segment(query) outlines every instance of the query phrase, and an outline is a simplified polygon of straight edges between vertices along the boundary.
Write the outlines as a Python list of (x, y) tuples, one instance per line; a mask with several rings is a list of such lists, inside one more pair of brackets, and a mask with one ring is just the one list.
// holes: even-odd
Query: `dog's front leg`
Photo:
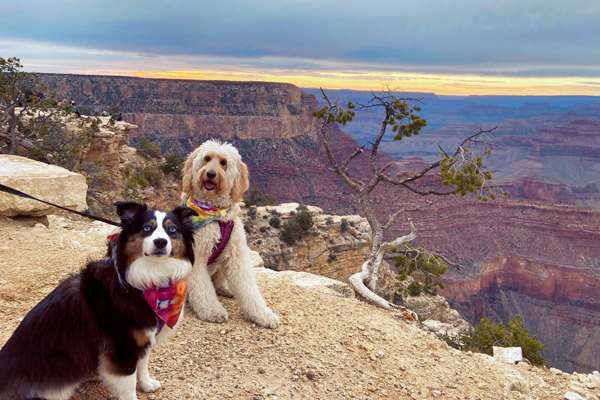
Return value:
[(152, 378), (149, 372), (149, 359), (151, 348), (148, 348), (144, 356), (138, 361), (137, 368), (137, 376), (139, 384), (141, 390), (146, 393), (153, 392), (160, 388), (161, 384), (158, 380)]
[(121, 369), (112, 361), (107, 357), (101, 357), (100, 359), (99, 372), (100, 377), (112, 394), (119, 400), (137, 400), (136, 387), (136, 369), (134, 364), (125, 368), (127, 372), (123, 371), (123, 373), (113, 372), (117, 369)]
[(256, 280), (255, 272), (250, 264), (249, 255), (249, 249), (245, 248), (237, 255), (229, 258), (226, 270), (228, 284), (234, 296), (238, 301), (243, 314), (250, 320), (261, 326), (275, 329), (279, 324), (279, 319), (275, 313), (267, 306), (265, 301), (259, 290)]
[(188, 299), (192, 309), (198, 318), (206, 321), (222, 323), (228, 319), (228, 313), (218, 300), (217, 295), (207, 268), (206, 264), (202, 264), (196, 263), (192, 270), (189, 279), (189, 290)]

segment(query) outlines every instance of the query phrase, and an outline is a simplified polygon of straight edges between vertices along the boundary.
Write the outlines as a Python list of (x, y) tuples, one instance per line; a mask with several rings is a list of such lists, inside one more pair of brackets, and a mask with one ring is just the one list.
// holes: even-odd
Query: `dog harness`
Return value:
[(234, 226), (233, 221), (223, 221), (222, 219), (227, 215), (228, 209), (223, 209), (215, 207), (211, 205), (194, 199), (189, 195), (184, 204), (186, 206), (193, 209), (197, 214), (197, 216), (191, 216), (194, 230), (198, 230), (210, 223), (217, 222), (219, 225), (221, 235), (219, 240), (213, 248), (208, 260), (207, 264), (211, 264), (215, 262), (224, 250), (230, 239)]

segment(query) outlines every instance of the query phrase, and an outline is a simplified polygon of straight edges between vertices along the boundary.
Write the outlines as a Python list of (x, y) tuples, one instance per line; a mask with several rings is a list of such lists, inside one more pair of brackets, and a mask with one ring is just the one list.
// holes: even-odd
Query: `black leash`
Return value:
[(43, 200), (18, 190), (7, 186), (0, 183), (0, 191), (24, 198), (33, 200), (52, 206), (71, 213), (76, 214), (89, 219), (94, 220), (100, 221), (111, 225), (120, 227), (121, 224), (108, 219), (107, 219), (71, 209)]

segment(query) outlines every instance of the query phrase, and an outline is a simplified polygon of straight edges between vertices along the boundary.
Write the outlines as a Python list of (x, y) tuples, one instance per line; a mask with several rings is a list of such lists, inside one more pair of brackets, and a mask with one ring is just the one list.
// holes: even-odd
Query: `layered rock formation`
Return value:
[[(217, 138), (234, 142), (249, 165), (253, 186), (276, 197), (279, 202), (297, 201), (329, 207), (346, 206), (350, 203), (337, 195), (344, 190), (324, 162), (316, 138), (318, 123), (312, 116), (317, 104), (315, 96), (304, 94), (300, 89), (290, 84), (278, 83), (169, 80), (98, 76), (46, 74), (41, 76), (51, 90), (57, 92), (59, 98), (74, 100), (81, 111), (98, 112), (117, 109), (125, 120), (139, 127), (128, 132), (133, 143), (143, 136), (160, 144), (164, 153), (187, 154), (206, 139)], [(340, 144), (356, 145), (353, 140), (340, 132)]]
[(500, 257), (484, 262), (478, 275), (468, 279), (447, 279), (445, 293), (451, 297), (453, 303), (468, 320), (477, 320), (484, 316), (506, 321), (513, 315), (522, 315), (527, 322), (529, 330), (536, 333), (545, 345), (544, 356), (553, 365), (560, 365), (564, 370), (591, 371), (596, 369), (600, 345), (597, 339), (600, 335), (600, 275), (597, 271), (569, 266), (551, 265), (532, 261), (521, 257)]

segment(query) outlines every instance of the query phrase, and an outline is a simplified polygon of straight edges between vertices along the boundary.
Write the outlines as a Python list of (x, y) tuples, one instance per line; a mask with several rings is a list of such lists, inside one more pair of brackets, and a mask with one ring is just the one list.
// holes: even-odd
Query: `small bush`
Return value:
[(343, 218), (341, 220), (340, 227), (340, 231), (343, 233), (347, 232), (349, 228), (349, 223), (347, 219)]
[(312, 217), (306, 205), (300, 205), (297, 209), (294, 218), (297, 222), (304, 232), (308, 231), (314, 224)]
[(156, 169), (152, 167), (145, 167), (140, 171), (140, 175), (147, 181), (150, 186), (157, 187), (161, 185), (162, 177), (161, 173)]
[(179, 177), (181, 172), (182, 166), (185, 158), (177, 154), (172, 153), (165, 156), (165, 160), (161, 166), (161, 170), (166, 174), (170, 174), (174, 176)]
[(139, 140), (136, 146), (137, 151), (143, 156), (150, 159), (153, 158), (161, 158), (161, 153), (160, 144), (152, 142), (148, 139), (142, 136)]
[(303, 237), (304, 231), (296, 219), (290, 219), (284, 223), (281, 231), (280, 238), (284, 242), (289, 245), (292, 245)]
[(250, 206), (247, 213), (248, 217), (252, 219), (252, 220), (256, 219), (257, 215), (257, 210), (256, 206)]
[(493, 346), (508, 347), (522, 347), (523, 357), (530, 361), (533, 365), (544, 365), (545, 362), (541, 353), (544, 346), (539, 340), (531, 336), (526, 328), (523, 320), (521, 316), (514, 316), (506, 325), (501, 323), (495, 323), (486, 318), (482, 318), (477, 326), (469, 332), (458, 338), (447, 340), (448, 344), (458, 349), (474, 351), (493, 355)]
[(335, 252), (334, 251), (330, 251), (328, 257), (328, 263), (330, 263), (336, 260), (337, 258), (337, 256)]
[[(423, 248), (414, 248), (406, 245), (395, 258), (395, 264), (397, 272), (397, 278), (399, 290), (405, 295), (410, 296), (417, 296), (424, 292), (433, 295), (437, 294), (437, 290), (443, 287), (440, 278), (446, 272), (448, 267), (445, 261), (440, 257), (435, 255)], [(402, 282), (406, 281), (411, 276), (414, 281), (409, 284), (405, 289), (402, 289)]]
[(276, 202), (274, 198), (267, 194), (261, 192), (255, 189), (253, 189), (247, 193), (244, 199), (245, 206), (263, 206), (274, 205)]
[(277, 229), (281, 227), (281, 221), (279, 217), (280, 216), (274, 215), (270, 218), (269, 223), (269, 225)]

